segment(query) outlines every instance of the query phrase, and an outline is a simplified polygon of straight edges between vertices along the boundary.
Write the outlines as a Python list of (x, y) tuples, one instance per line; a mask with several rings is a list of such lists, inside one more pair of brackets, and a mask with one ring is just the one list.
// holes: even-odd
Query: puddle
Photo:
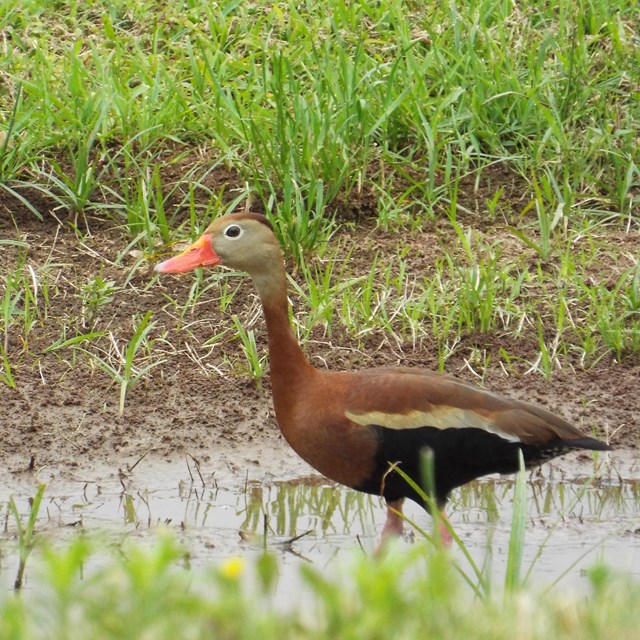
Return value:
[[(317, 477), (279, 481), (255, 480), (216, 482), (172, 467), (169, 471), (142, 465), (126, 478), (114, 476), (99, 482), (52, 482), (47, 488), (37, 523), (37, 531), (55, 543), (63, 543), (79, 532), (99, 533), (114, 544), (129, 538), (152, 541), (159, 526), (170, 528), (189, 552), (187, 562), (192, 566), (201, 566), (233, 556), (257, 556), (265, 547), (279, 556), (281, 568), (279, 591), (283, 599), (295, 596), (299, 583), (297, 567), (307, 561), (321, 568), (334, 566), (335, 558), (373, 552), (387, 514), (381, 500), (325, 483)], [(619, 457), (598, 472), (598, 479), (590, 484), (587, 475), (590, 466), (570, 467), (573, 477), (561, 477), (558, 468), (547, 465), (543, 473), (528, 477), (528, 513), (524, 566), (526, 570), (533, 561), (532, 579), (547, 585), (568, 571), (561, 584), (587, 585), (583, 570), (600, 561), (640, 579), (640, 471), (634, 455)], [(496, 584), (503, 582), (507, 560), (514, 484), (511, 480), (484, 480), (463, 487), (454, 496), (448, 512), (452, 524), (480, 567), (487, 561)], [(29, 487), (0, 488), (5, 524), (0, 540), (0, 588), (11, 589), (17, 568), (16, 531), (14, 519), (6, 515), (10, 490), (20, 511), (26, 517), (35, 490), (32, 480)], [(431, 533), (431, 520), (417, 505), (407, 504), (406, 515)], [(403, 544), (410, 544), (421, 537), (410, 530)], [(464, 569), (470, 573), (459, 549), (454, 551)], [(29, 564), (25, 584), (29, 588)]]

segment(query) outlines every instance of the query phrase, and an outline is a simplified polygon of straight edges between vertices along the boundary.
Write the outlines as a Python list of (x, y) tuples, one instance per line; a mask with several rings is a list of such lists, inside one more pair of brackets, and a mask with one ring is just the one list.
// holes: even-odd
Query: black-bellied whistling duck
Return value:
[(449, 376), (417, 368), (382, 368), (343, 372), (315, 369), (305, 357), (290, 326), (285, 268), (281, 250), (267, 217), (252, 213), (229, 214), (214, 221), (197, 241), (184, 252), (155, 266), (159, 273), (180, 273), (204, 266), (222, 265), (249, 273), (261, 299), (267, 327), (272, 389), (276, 418), (284, 438), (299, 455), (324, 476), (357, 490), (385, 497), (389, 510), (382, 538), (402, 531), (402, 502), (409, 497), (427, 508), (417, 492), (394, 470), (397, 466), (422, 487), (421, 450), (432, 449), (435, 486), (429, 489), (442, 509), (451, 490), (479, 477), (493, 473), (510, 473), (518, 471), (520, 450), (527, 467), (535, 466), (573, 449), (609, 450), (609, 445), (581, 433), (567, 421), (542, 408), (500, 396)]

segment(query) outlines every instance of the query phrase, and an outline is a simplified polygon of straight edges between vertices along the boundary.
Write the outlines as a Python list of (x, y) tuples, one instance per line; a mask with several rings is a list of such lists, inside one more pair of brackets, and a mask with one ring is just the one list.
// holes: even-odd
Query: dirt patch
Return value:
[[(152, 268), (155, 258), (144, 259), (134, 251), (122, 254), (130, 239), (112, 221), (89, 217), (87, 233), (82, 239), (58, 216), (47, 214), (53, 204), (41, 200), (36, 204), (45, 216), (41, 222), (19, 202), (6, 197), (0, 205), (0, 238), (24, 242), (29, 247), (0, 246), (0, 270), (13, 271), (21, 258), (33, 267), (48, 286), (48, 306), (25, 337), (17, 328), (10, 331), (7, 342), (17, 389), (0, 384), (0, 464), (14, 476), (39, 471), (40, 475), (93, 474), (135, 465), (138, 460), (174, 461), (181, 456), (193, 456), (212, 472), (244, 474), (248, 468), (283, 476), (310, 471), (281, 438), (272, 411), (268, 375), (259, 387), (227, 363), (240, 359), (240, 346), (231, 333), (221, 345), (202, 347), (210, 337), (229, 330), (232, 313), (247, 318), (255, 315), (259, 346), (264, 350), (264, 331), (255, 294), (248, 280), (236, 279), (237, 292), (224, 315), (213, 302), (220, 287), (212, 287), (187, 317), (171, 300), (186, 301), (193, 283), (192, 277), (154, 279)], [(506, 375), (497, 364), (489, 367), (482, 383), (491, 389), (554, 409), (588, 432), (607, 439), (615, 445), (634, 448), (639, 443), (638, 404), (640, 365), (630, 359), (620, 364), (606, 358), (588, 371), (572, 366), (554, 374), (551, 383), (538, 375)], [(124, 415), (118, 415), (119, 386), (79, 350), (46, 351), (54, 343), (76, 333), (78, 318), (84, 318), (83, 332), (104, 332), (96, 343), (105, 355), (116, 343), (121, 349), (133, 332), (132, 314), (153, 311), (157, 355), (164, 362), (128, 392)], [(329, 337), (318, 327), (306, 348), (315, 365), (346, 369), (382, 365), (437, 366), (436, 356), (428, 339), (417, 345), (392, 344), (376, 333), (359, 342), (337, 327)], [(407, 264), (418, 274), (428, 276), (436, 253), (447, 234), (434, 222), (413, 235), (385, 232), (369, 222), (341, 230), (333, 239), (350, 252), (349, 271), (368, 273), (373, 254), (383, 262), (392, 259), (400, 246), (409, 248)], [(477, 383), (468, 355), (481, 348), (496, 363), (504, 337), (492, 334), (462, 337), (463, 345), (447, 365), (448, 372)], [(112, 300), (84, 317), (79, 292), (95, 276), (118, 285)], [(513, 347), (523, 360), (532, 358), (538, 343), (523, 340)], [(485, 234), (500, 234), (500, 223), (495, 221), (482, 227)], [(617, 242), (634, 242), (623, 232)], [(189, 342), (194, 337), (202, 342), (196, 350)]]

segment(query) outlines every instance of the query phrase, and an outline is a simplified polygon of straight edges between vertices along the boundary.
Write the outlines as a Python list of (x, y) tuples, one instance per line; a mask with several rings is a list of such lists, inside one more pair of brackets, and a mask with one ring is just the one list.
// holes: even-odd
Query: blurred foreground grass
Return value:
[(300, 587), (291, 603), (277, 600), (278, 560), (268, 554), (253, 560), (231, 559), (215, 567), (190, 571), (179, 567), (184, 554), (169, 537), (160, 536), (151, 549), (135, 545), (106, 549), (81, 536), (64, 548), (45, 548), (33, 566), (38, 579), (21, 595), (4, 594), (0, 599), (0, 638), (31, 639), (118, 638), (188, 639), (205, 638), (331, 638), (485, 638), (489, 639), (612, 638), (619, 640), (636, 638), (640, 622), (640, 585), (600, 567), (591, 570), (589, 594), (573, 594), (556, 590), (546, 593), (534, 586), (479, 598), (463, 586), (447, 553), (421, 544), (408, 551), (391, 548), (386, 558), (378, 560), (359, 554), (346, 563), (321, 571), (310, 565), (300, 566)]

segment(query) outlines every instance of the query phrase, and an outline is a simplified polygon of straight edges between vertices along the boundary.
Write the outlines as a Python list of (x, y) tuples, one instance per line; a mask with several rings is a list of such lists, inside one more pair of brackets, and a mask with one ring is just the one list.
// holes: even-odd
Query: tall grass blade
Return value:
[[(400, 467), (395, 465), (391, 465), (390, 470), (399, 474), (403, 479), (417, 494), (428, 506), (430, 512), (435, 519), (440, 518), (439, 523), (447, 529), (451, 536), (458, 546), (469, 564), (477, 580), (477, 586), (474, 582), (459, 565), (456, 564), (456, 569), (470, 586), (475, 590), (478, 596), (487, 596), (489, 593), (489, 584), (485, 576), (473, 558), (469, 550), (448, 521), (439, 515), (439, 508), (436, 502), (409, 476)], [(416, 527), (414, 523), (403, 515), (406, 521)], [(417, 527), (417, 531), (421, 532), (421, 528)]]
[(147, 335), (156, 323), (151, 321), (152, 312), (148, 311), (140, 322), (126, 348), (124, 366), (121, 382), (119, 409), (119, 414), (123, 416), (126, 396), (127, 392), (131, 385), (135, 382), (151, 369), (163, 362), (161, 361), (153, 362), (137, 372), (134, 368), (134, 359), (140, 347), (145, 343)]
[(9, 501), (9, 510), (14, 517), (17, 528), (19, 551), (19, 564), (16, 578), (14, 584), (14, 590), (19, 591), (23, 587), (24, 575), (27, 561), (35, 544), (35, 527), (40, 507), (44, 494), (46, 488), (46, 484), (40, 484), (32, 501), (29, 515), (26, 526), (23, 526), (17, 506), (12, 496)]
[(522, 566), (525, 538), (527, 511), (526, 488), (526, 475), (523, 454), (519, 450), (519, 471), (516, 478), (512, 519), (505, 583), (505, 592), (509, 594), (521, 586), (520, 578)]

